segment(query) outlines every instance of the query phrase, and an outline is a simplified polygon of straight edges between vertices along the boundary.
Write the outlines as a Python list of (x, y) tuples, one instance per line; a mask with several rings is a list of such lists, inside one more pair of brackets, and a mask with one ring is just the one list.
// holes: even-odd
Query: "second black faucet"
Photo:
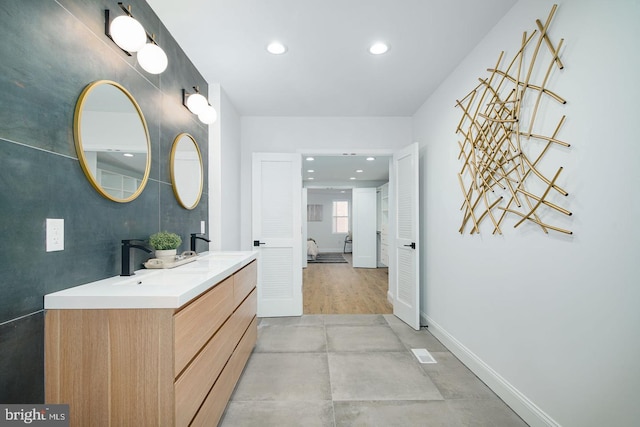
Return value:
[(202, 236), (197, 233), (191, 233), (190, 242), (190, 250), (197, 253), (196, 248), (196, 240), (199, 239), (209, 243), (211, 241), (210, 240)]

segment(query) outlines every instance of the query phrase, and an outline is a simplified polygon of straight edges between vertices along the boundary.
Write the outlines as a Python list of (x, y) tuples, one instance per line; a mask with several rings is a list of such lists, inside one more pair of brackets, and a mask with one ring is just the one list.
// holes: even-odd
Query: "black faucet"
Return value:
[(132, 244), (132, 242), (145, 242), (141, 240), (122, 240), (121, 254), (121, 276), (131, 276), (135, 274), (134, 269), (134, 257), (131, 256), (131, 249), (135, 248), (140, 249), (150, 254), (152, 251), (146, 247), (138, 244)]
[(190, 244), (190, 250), (194, 252), (196, 252), (196, 240), (198, 239), (202, 240), (206, 242), (210, 242), (210, 240), (204, 237), (200, 236), (199, 237), (199, 233), (191, 233)]

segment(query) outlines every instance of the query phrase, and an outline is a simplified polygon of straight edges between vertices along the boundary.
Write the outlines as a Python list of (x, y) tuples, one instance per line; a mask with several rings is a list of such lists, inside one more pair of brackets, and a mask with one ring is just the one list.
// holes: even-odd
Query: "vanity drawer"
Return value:
[(193, 361), (178, 378), (175, 383), (176, 415), (176, 426), (185, 426), (189, 424), (221, 372), (252, 319), (255, 317), (257, 298), (255, 290), (231, 316)]
[(175, 357), (174, 370), (174, 376), (177, 376), (225, 321), (232, 312), (235, 306), (233, 302), (233, 277), (226, 279), (198, 298), (176, 314), (174, 318)]
[(215, 384), (211, 392), (203, 404), (190, 426), (200, 426), (207, 427), (217, 425), (225, 409), (229, 399), (232, 393), (257, 340), (257, 318), (254, 317), (245, 332), (241, 340), (233, 353), (227, 365)]
[(238, 316), (240, 320), (240, 325), (241, 330), (237, 338), (239, 339), (242, 334), (248, 325), (253, 319), (255, 317), (257, 309), (257, 290), (254, 289), (237, 310), (234, 314), (234, 316)]
[(257, 262), (254, 260), (239, 271), (234, 276), (234, 302), (236, 306), (241, 303), (244, 299), (255, 287), (257, 283)]

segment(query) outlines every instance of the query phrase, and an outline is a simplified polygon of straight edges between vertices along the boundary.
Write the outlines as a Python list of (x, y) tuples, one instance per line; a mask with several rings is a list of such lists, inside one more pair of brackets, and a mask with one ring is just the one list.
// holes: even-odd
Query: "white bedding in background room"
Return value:
[(319, 252), (317, 245), (314, 239), (310, 238), (308, 238), (307, 243), (307, 251), (308, 257), (309, 259), (313, 259), (315, 260)]

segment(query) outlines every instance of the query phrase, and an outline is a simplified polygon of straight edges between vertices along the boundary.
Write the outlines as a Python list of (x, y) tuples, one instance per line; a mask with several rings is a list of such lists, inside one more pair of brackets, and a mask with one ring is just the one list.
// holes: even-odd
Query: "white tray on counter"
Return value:
[(175, 258), (167, 259), (152, 258), (144, 263), (145, 268), (150, 269), (168, 269), (173, 268), (189, 263), (198, 259), (198, 255), (192, 251), (185, 251), (180, 255), (176, 255)]

